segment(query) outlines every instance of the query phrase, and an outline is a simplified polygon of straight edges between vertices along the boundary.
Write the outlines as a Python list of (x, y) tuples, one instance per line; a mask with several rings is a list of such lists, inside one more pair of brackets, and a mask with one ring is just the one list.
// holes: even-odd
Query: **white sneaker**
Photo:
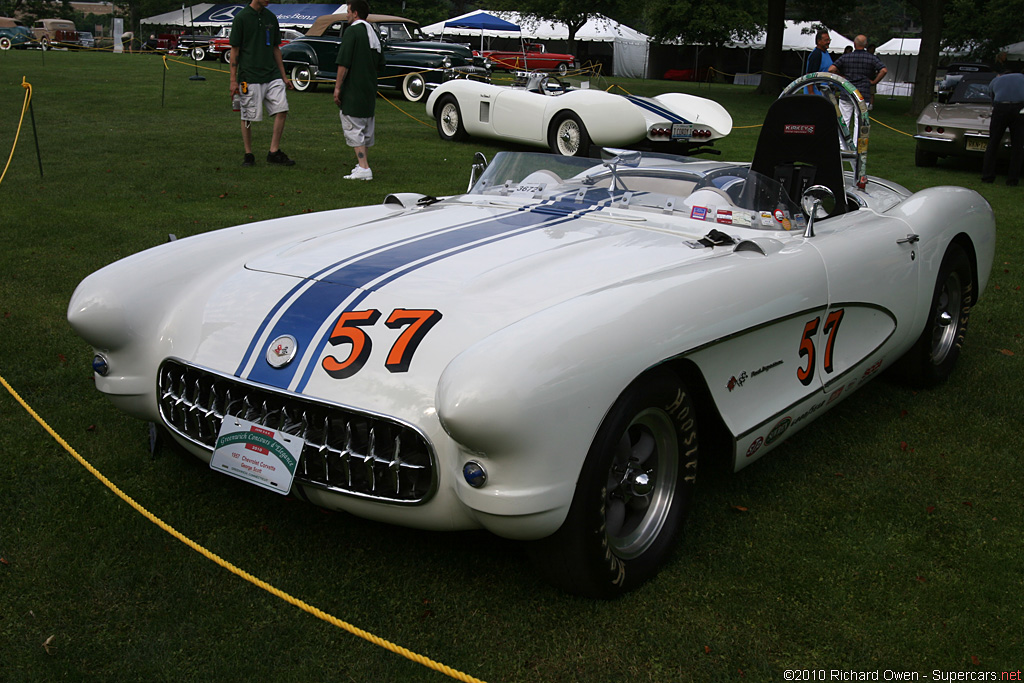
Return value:
[(348, 175), (344, 176), (344, 179), (353, 180), (363, 180), (368, 181), (373, 179), (373, 174), (371, 168), (364, 168), (360, 166), (356, 166)]

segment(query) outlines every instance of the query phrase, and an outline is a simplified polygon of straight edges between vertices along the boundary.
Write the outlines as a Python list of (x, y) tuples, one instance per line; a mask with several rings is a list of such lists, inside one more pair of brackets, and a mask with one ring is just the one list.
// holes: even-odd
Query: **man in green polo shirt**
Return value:
[(250, 4), (242, 8), (234, 18), (229, 39), (231, 47), (230, 64), (230, 90), (233, 99), (237, 94), (240, 100), (242, 134), (245, 151), (243, 166), (253, 166), (255, 162), (252, 146), (251, 122), (262, 122), (264, 104), (268, 114), (275, 117), (270, 150), (267, 156), (267, 163), (288, 166), (295, 164), (279, 147), (288, 110), (286, 89), (294, 87), (286, 75), (279, 46), (281, 41), (279, 25), (276, 16), (266, 8), (271, 0), (251, 0)]
[(357, 166), (344, 179), (357, 180), (372, 180), (373, 176), (367, 157), (367, 147), (374, 145), (374, 115), (377, 87), (377, 74), (384, 68), (385, 60), (377, 34), (366, 20), (369, 14), (369, 8), (366, 0), (352, 0), (348, 5), (348, 25), (344, 31), (336, 62), (338, 67), (334, 96), (335, 102), (340, 109), (340, 117), (346, 142), (356, 152)]

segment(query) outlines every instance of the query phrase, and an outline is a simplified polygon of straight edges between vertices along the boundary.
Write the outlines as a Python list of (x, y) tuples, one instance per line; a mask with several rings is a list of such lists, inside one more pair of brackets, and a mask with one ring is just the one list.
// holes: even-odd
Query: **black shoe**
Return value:
[(255, 159), (254, 154), (250, 153), (246, 153), (243, 160), (242, 165), (244, 167), (251, 167), (255, 165)]
[(275, 152), (269, 152), (267, 156), (267, 163), (286, 166), (293, 166), (296, 162), (290, 158), (280, 149)]
[(1018, 186), (1019, 184), (1019, 180), (1017, 179), (1009, 179), (1005, 182), (1007, 186)]

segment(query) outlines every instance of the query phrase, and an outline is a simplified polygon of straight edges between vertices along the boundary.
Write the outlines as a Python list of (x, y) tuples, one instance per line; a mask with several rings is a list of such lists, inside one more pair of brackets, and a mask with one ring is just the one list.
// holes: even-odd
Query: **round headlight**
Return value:
[(106, 358), (101, 354), (97, 353), (94, 357), (92, 363), (92, 368), (95, 373), (101, 376), (106, 376), (109, 371), (109, 364)]

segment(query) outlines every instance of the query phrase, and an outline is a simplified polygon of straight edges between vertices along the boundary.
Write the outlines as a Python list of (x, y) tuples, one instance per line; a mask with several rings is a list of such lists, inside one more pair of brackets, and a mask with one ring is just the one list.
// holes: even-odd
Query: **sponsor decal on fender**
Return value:
[(759, 436), (751, 443), (746, 452), (746, 457), (749, 458), (753, 456), (760, 448), (764, 442), (764, 437)]
[(778, 422), (770, 431), (767, 436), (765, 443), (769, 445), (776, 440), (782, 437), (784, 433), (788, 430), (792, 423), (792, 419), (787, 416)]

